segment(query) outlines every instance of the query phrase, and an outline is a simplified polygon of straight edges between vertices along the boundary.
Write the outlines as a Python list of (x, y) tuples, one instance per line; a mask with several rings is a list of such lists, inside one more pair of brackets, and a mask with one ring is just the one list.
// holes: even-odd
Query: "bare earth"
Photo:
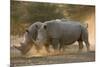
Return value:
[[(85, 45), (84, 48), (82, 52), (78, 52), (78, 45), (68, 45), (70, 46), (66, 46), (65, 49), (66, 49), (64, 53), (63, 54), (48, 56), (42, 56), (38, 57), (34, 56), (30, 58), (26, 58), (21, 55), (20, 51), (19, 51), (16, 49), (12, 47), (11, 48), (10, 56), (11, 54), (10, 58), (11, 56), (10, 60), (11, 58), (11, 63), (10, 63), (12, 67), (25, 66), (35, 65), (39, 65), (43, 64), (41, 65), (48, 64), (54, 64), (69, 63), (84, 62), (94, 62), (95, 60), (95, 51), (94, 50), (87, 52), (86, 49)], [(11, 42), (11, 44), (15, 44), (17, 43)]]

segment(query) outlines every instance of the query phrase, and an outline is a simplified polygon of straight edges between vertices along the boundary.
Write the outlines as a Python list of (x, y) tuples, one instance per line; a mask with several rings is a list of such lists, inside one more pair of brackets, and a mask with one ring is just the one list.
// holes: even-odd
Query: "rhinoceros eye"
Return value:
[(44, 25), (44, 29), (48, 28), (46, 27), (48, 26)]
[(36, 28), (38, 28), (38, 25), (35, 25)]
[(28, 32), (30, 31), (26, 30), (27, 33), (30, 33)]

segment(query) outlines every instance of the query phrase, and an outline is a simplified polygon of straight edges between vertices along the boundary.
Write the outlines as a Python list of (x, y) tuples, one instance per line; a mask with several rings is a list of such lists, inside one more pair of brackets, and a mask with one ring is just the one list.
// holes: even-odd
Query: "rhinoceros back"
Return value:
[(48, 22), (47, 25), (47, 32), (49, 36), (49, 37), (58, 39), (63, 42), (67, 44), (69, 44), (76, 41), (80, 38), (81, 32), (80, 24), (79, 23), (69, 22)]

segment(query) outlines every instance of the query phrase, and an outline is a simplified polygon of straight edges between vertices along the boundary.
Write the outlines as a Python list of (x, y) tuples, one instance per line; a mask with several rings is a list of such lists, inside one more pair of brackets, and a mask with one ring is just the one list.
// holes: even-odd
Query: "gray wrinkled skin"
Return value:
[(53, 20), (51, 21), (47, 21), (43, 24), (42, 25), (40, 29), (38, 31), (38, 35), (36, 40), (38, 43), (39, 44), (44, 44), (48, 50), (49, 48), (48, 44), (49, 45), (52, 45), (54, 49), (60, 49), (64, 48), (65, 43), (67, 45), (74, 43), (76, 41), (78, 41), (79, 45), (79, 49), (82, 50), (83, 46), (83, 43), (84, 41), (87, 47), (87, 50), (89, 50), (88, 34), (87, 29), (88, 28), (86, 28), (79, 23), (80, 22), (66, 21), (59, 21)]
[(16, 47), (15, 45), (15, 47), (18, 49), (24, 54), (28, 51), (29, 51), (33, 44), (34, 44), (33, 39), (35, 41), (38, 33), (38, 29), (41, 27), (42, 23), (40, 22), (36, 22), (34, 23), (30, 26), (29, 27), (25, 32), (23, 38), (24, 39), (20, 44), (21, 46), (20, 47)]

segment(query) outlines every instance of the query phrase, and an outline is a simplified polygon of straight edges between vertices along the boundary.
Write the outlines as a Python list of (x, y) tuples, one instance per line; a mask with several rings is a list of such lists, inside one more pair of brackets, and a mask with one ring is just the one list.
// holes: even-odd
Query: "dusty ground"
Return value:
[(19, 44), (17, 43), (21, 40), (20, 39), (16, 37), (15, 39), (11, 37), (11, 51), (10, 56), (11, 54), (11, 64), (13, 67), (16, 66), (14, 67), (18, 66), (16, 67), (20, 66), (33, 65), (48, 64), (57, 64), (61, 63), (59, 64), (64, 63), (69, 63), (84, 62), (91, 62), (95, 61), (95, 52), (96, 51), (92, 50), (88, 52), (87, 53), (85, 45), (84, 48), (82, 52), (78, 52), (78, 45), (73, 44), (75, 45), (70, 45), (65, 47), (66, 51), (65, 49), (64, 53), (58, 55), (46, 56), (42, 56), (38, 57), (40, 56), (36, 57), (38, 56), (33, 56), (30, 58), (26, 58), (21, 55), (20, 51), (19, 51), (16, 49), (12, 47), (12, 45)]

